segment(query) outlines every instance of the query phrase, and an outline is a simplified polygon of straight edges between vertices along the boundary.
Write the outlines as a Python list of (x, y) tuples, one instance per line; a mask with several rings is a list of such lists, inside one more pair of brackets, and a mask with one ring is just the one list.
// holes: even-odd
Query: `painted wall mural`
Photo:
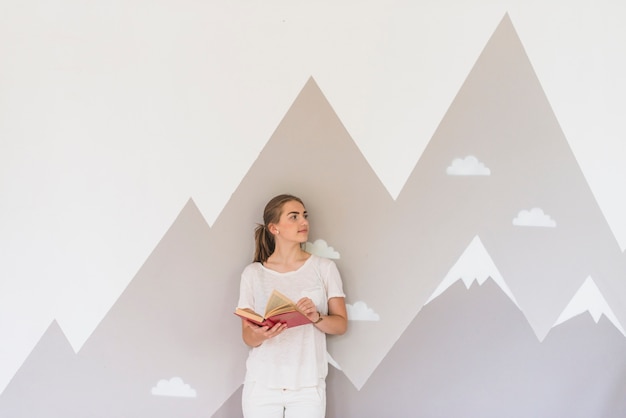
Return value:
[(393, 199), (364, 157), (314, 78), (309, 79), (211, 227), (191, 197), (135, 276), (77, 353), (55, 320), (0, 395), (0, 416), (16, 418), (151, 417), (240, 417), (239, 401), (246, 351), (240, 337), (239, 320), (231, 314), (237, 299), (239, 275), (252, 256), (252, 231), (269, 196), (288, 191), (304, 198), (312, 227), (310, 250), (336, 260), (344, 278), (351, 325), (347, 335), (329, 338), (330, 375), (328, 381), (328, 417), (422, 416), (427, 417), (623, 417), (626, 413), (626, 259), (596, 201), (545, 94), (509, 16), (505, 15), (482, 51), (397, 198)]

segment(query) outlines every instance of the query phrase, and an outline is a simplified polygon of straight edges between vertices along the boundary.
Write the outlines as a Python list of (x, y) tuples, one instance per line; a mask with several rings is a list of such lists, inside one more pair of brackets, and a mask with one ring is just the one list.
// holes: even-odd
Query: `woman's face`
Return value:
[(274, 234), (276, 240), (285, 240), (290, 242), (305, 243), (308, 238), (309, 228), (308, 215), (303, 205), (297, 201), (288, 201), (283, 205), (281, 214), (278, 222), (273, 225), (271, 230)]

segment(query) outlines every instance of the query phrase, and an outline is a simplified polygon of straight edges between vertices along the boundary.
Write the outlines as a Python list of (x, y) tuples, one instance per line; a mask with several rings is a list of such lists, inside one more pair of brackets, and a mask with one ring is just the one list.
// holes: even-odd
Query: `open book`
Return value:
[(276, 290), (273, 290), (267, 302), (264, 315), (261, 315), (248, 309), (237, 308), (234, 313), (239, 316), (261, 326), (273, 327), (277, 323), (286, 323), (289, 328), (312, 323), (312, 321), (308, 319), (304, 313), (299, 310), (294, 302), (284, 295)]

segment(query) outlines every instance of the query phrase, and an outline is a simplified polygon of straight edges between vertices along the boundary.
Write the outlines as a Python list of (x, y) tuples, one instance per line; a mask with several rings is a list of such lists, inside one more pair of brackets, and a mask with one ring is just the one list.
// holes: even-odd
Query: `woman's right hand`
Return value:
[(246, 344), (252, 347), (258, 347), (266, 340), (275, 337), (283, 332), (287, 328), (287, 324), (279, 323), (270, 328), (267, 326), (259, 326), (247, 320), (242, 319), (242, 329), (243, 339)]

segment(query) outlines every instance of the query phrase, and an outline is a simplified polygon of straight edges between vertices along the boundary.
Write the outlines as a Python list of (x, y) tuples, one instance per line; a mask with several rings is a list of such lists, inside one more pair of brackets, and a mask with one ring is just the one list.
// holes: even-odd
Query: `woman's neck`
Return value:
[(303, 265), (310, 256), (310, 254), (302, 250), (299, 245), (298, 246), (287, 248), (276, 248), (270, 257), (265, 261), (264, 266), (276, 271), (283, 272), (295, 271)]

